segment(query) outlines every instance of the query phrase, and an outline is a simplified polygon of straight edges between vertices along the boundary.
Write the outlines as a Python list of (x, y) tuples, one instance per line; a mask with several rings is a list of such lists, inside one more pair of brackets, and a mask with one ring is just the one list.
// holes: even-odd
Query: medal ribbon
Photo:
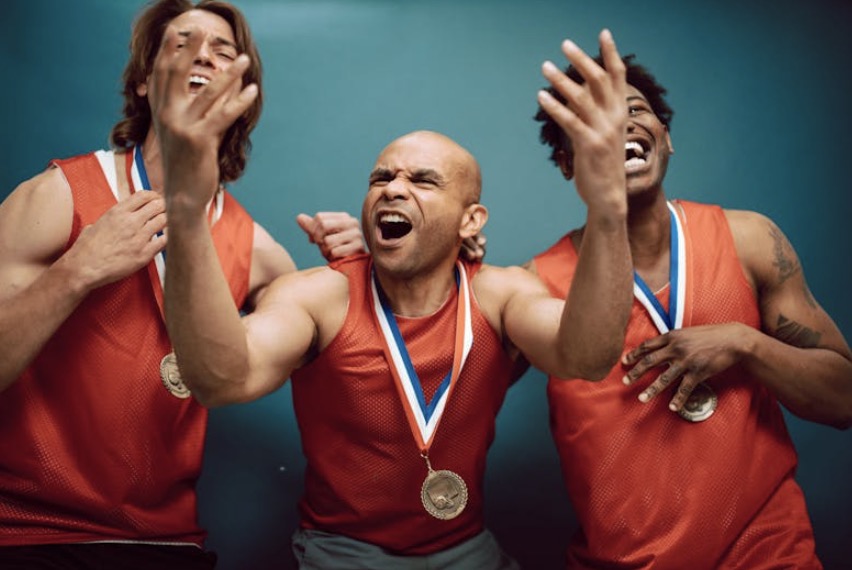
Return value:
[(422, 387), (388, 301), (375, 276), (375, 271), (371, 271), (371, 281), (373, 308), (377, 323), (383, 335), (384, 343), (383, 349), (402, 402), (412, 433), (422, 453), (427, 453), (436, 432), (439, 423), (472, 346), (473, 340), (469, 286), (464, 266), (458, 260), (455, 274), (457, 286), (459, 290), (456, 321), (453, 364), (451, 369), (441, 383), (431, 401), (427, 405)]
[[(143, 159), (142, 144), (135, 146), (132, 153), (128, 152), (126, 160), (127, 173), (131, 194), (139, 190), (146, 191), (151, 191), (151, 186)], [(149, 264), (149, 271), (154, 286), (155, 296), (163, 314), (163, 290), (164, 284), (166, 251), (162, 250), (154, 256), (153, 272)], [(208, 205), (208, 218), (211, 224), (221, 218), (224, 202), (224, 195), (223, 191), (217, 191), (215, 198), (215, 207), (211, 209)], [(162, 236), (164, 232), (160, 231), (157, 236)]]
[(682, 328), (683, 324), (686, 292), (686, 243), (680, 218), (671, 202), (667, 202), (670, 215), (670, 277), (669, 282), (670, 288), (669, 311), (665, 310), (654, 294), (637, 272), (634, 271), (634, 296), (646, 309), (660, 333), (664, 334), (674, 329)]

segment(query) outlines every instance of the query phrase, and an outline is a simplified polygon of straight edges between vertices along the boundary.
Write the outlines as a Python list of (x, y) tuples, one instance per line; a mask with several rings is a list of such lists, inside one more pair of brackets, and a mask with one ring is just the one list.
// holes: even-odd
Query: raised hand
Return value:
[(207, 33), (194, 26), (180, 30), (170, 25), (164, 34), (163, 43), (155, 61), (152, 75), (148, 81), (148, 98), (152, 111), (152, 120), (161, 147), (166, 185), (166, 196), (170, 203), (177, 197), (193, 208), (204, 208), (212, 198), (219, 186), (218, 151), (224, 134), (237, 118), (245, 112), (258, 95), (258, 87), (254, 84), (243, 87), (242, 78), (250, 63), (247, 55), (241, 54), (227, 67), (219, 68), (206, 86), (194, 93), (190, 88), (190, 76), (208, 37)]
[(579, 195), (592, 211), (599, 206), (610, 206), (613, 201), (620, 205), (626, 204), (626, 178), (624, 164), (624, 151), (626, 139), (627, 115), (625, 68), (609, 30), (603, 30), (599, 37), (601, 56), (604, 63), (603, 68), (571, 41), (564, 40), (561, 51), (586, 81), (581, 84), (573, 81), (551, 62), (545, 62), (542, 67), (543, 75), (566, 101), (565, 105), (545, 90), (539, 92), (538, 99), (541, 106), (563, 130), (570, 140), (573, 151), (573, 174)]
[(319, 212), (312, 216), (300, 213), (297, 217), (297, 223), (307, 235), (310, 242), (318, 246), (324, 258), (329, 261), (365, 251), (363, 238), (358, 220), (345, 212)]
[(691, 327), (675, 330), (645, 341), (623, 357), (623, 364), (631, 368), (622, 380), (629, 386), (653, 369), (660, 366), (667, 366), (666, 370), (654, 379), (652, 383), (639, 394), (639, 400), (646, 403), (675, 382), (679, 382), (679, 386), (669, 405), (671, 411), (679, 411), (683, 406), (696, 386), (736, 364), (741, 358), (741, 349), (747, 344), (743, 338), (752, 329), (740, 323), (721, 324)]

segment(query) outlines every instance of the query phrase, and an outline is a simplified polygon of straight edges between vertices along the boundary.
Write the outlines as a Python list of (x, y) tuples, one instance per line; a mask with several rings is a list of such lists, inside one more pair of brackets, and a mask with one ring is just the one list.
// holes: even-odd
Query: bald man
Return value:
[[(626, 205), (623, 161), (626, 114), (623, 66), (609, 35), (601, 41), (608, 65), (606, 73), (583, 53), (571, 61), (583, 68), (592, 88), (575, 85), (578, 114), (565, 120), (576, 146), (579, 191), (589, 208), (586, 236), (570, 302), (553, 299), (537, 277), (518, 267), (504, 268), (457, 260), (462, 241), (481, 232), (489, 214), (480, 201), (480, 167), (469, 152), (443, 134), (415, 131), (392, 142), (380, 154), (371, 172), (361, 220), (370, 252), (275, 280), (253, 314), (242, 318), (227, 300), (228, 289), (205, 225), (204, 208), (215, 188), (215, 145), (209, 144), (254, 97), (251, 85), (240, 92), (219, 78), (208, 84), (205, 98), (188, 98), (183, 87), (202, 37), (193, 32), (182, 50), (175, 50), (176, 37), (169, 36), (154, 71), (157, 130), (163, 144), (170, 237), (166, 276), (166, 317), (183, 380), (202, 404), (212, 406), (255, 400), (279, 388), (292, 375), (294, 404), (307, 462), (305, 493), (300, 502), (301, 524), (292, 544), (301, 568), (517, 568), (484, 527), (483, 484), (487, 451), (494, 437), (495, 420), (520, 358), (559, 377), (597, 379), (607, 372), (619, 357), (633, 289), (626, 229)], [(228, 70), (236, 75), (249, 61), (242, 55)]]

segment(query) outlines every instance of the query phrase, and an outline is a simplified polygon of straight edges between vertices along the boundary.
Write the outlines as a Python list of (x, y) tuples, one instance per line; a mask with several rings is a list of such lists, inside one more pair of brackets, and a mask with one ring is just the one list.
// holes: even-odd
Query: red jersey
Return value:
[[(454, 519), (440, 520), (428, 514), (421, 502), (421, 489), (428, 470), (407, 420), (383, 348), (383, 337), (377, 326), (371, 304), (371, 257), (359, 254), (331, 265), (349, 278), (349, 310), (341, 331), (317, 357), (292, 375), (293, 400), (307, 463), (304, 495), (300, 502), (302, 526), (369, 542), (401, 555), (422, 555), (448, 548), (479, 533), (483, 528), (483, 482), (487, 451), (494, 438), (495, 420), (509, 386), (513, 363), (502, 347), (501, 339), (483, 316), (471, 294), (473, 339), (472, 349), (448, 401), (429, 453), (434, 470), (451, 470), (463, 478), (470, 494), (466, 508)], [(428, 403), (453, 363), (457, 290), (435, 314), (420, 318), (396, 318)], [(471, 282), (480, 265), (465, 264)]]
[[(197, 524), (195, 484), (200, 472), (207, 413), (194, 399), (176, 399), (161, 383), (159, 364), (172, 349), (158, 303), (161, 286), (150, 278), (157, 273), (152, 265), (92, 292), (63, 323), (19, 379), (0, 395), (0, 546), (118, 540), (191, 543), (202, 544), (205, 534)], [(236, 303), (241, 306), (247, 295), (253, 233), (252, 218), (228, 195), (221, 216), (211, 230)], [(55, 162), (71, 186), (74, 206), (72, 229), (67, 248), (75, 242), (84, 226), (91, 224), (117, 202), (96, 157), (92, 154)]]
[[(711, 418), (699, 423), (689, 423), (667, 408), (672, 392), (665, 392), (646, 405), (637, 401), (638, 394), (662, 369), (653, 370), (631, 388), (621, 382), (627, 368), (618, 363), (603, 382), (591, 383), (550, 378), (548, 386), (552, 432), (560, 455), (564, 479), (581, 528), (568, 547), (569, 568), (756, 569), (772, 567), (821, 568), (815, 556), (812, 531), (801, 490), (793, 479), (797, 458), (776, 399), (765, 387), (735, 367), (706, 381), (718, 396), (718, 406)], [(759, 307), (742, 269), (724, 213), (719, 207), (681, 202), (687, 257), (686, 306), (683, 327), (738, 321), (754, 328), (760, 328)], [(555, 296), (566, 297), (578, 258), (569, 234), (535, 259), (537, 271)], [(625, 352), (659, 333), (642, 304), (634, 300), (626, 335)], [(668, 286), (656, 296), (664, 307), (668, 306)]]

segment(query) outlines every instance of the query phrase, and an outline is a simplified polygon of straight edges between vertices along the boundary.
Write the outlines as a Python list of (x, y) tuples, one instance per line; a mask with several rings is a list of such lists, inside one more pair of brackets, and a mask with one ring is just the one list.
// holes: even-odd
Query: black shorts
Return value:
[(0, 567), (4, 570), (199, 570), (213, 570), (216, 564), (216, 555), (191, 545), (160, 545), (129, 543), (77, 543), (73, 544), (58, 544), (0, 547)]

